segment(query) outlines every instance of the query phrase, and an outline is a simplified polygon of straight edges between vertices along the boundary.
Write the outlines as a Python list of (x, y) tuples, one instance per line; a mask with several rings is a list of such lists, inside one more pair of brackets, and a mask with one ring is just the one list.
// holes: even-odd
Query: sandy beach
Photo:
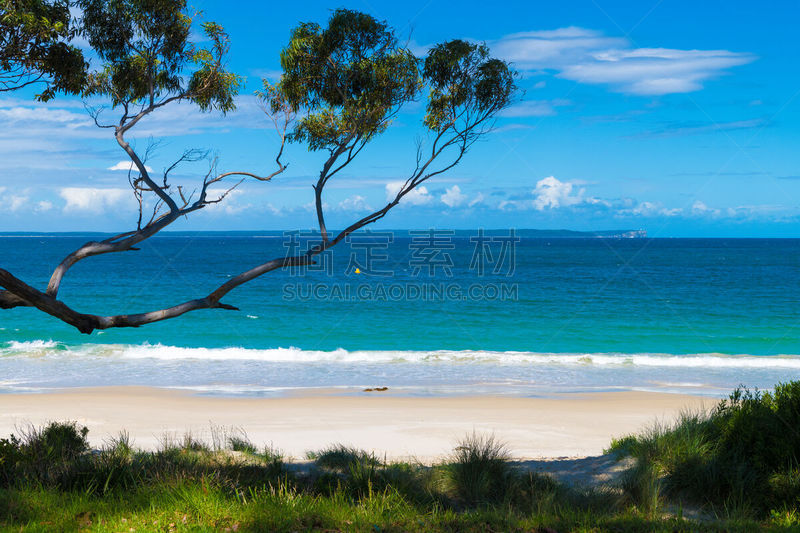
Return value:
[(243, 429), (251, 440), (258, 445), (271, 444), (290, 457), (302, 460), (306, 451), (319, 449), (329, 444), (342, 443), (373, 451), (390, 459), (414, 458), (426, 462), (434, 461), (449, 453), (459, 438), (472, 431), (492, 433), (505, 442), (516, 459), (596, 456), (601, 454), (612, 438), (635, 432), (658, 420), (671, 420), (683, 409), (697, 409), (714, 405), (714, 398), (647, 392), (620, 392), (559, 396), (555, 398), (485, 397), (400, 397), (386, 392), (346, 394), (324, 391), (299, 397), (265, 398), (229, 398), (198, 396), (170, 390), (139, 387), (99, 387), (38, 394), (0, 394), (0, 435), (5, 436), (28, 424), (40, 425), (48, 421), (73, 419), (89, 428), (91, 445), (98, 446), (124, 429), (128, 431), (137, 448), (156, 449), (166, 435), (175, 438), (189, 432), (196, 437), (211, 441), (211, 425)]

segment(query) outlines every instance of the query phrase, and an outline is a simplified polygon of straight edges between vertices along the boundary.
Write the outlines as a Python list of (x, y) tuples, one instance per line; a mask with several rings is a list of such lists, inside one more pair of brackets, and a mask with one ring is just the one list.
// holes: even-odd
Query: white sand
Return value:
[(156, 449), (164, 435), (181, 436), (187, 431), (210, 442), (212, 425), (243, 428), (253, 442), (259, 445), (271, 443), (291, 457), (302, 458), (306, 451), (319, 449), (331, 443), (342, 443), (373, 451), (390, 459), (416, 458), (427, 463), (449, 454), (459, 438), (472, 431), (492, 433), (507, 444), (515, 458), (522, 459), (594, 456), (601, 454), (612, 438), (635, 432), (657, 420), (672, 420), (681, 409), (711, 407), (713, 399), (683, 395), (636, 392), (621, 392), (581, 395), (565, 395), (553, 399), (497, 397), (408, 398), (379, 393), (345, 395), (326, 392), (299, 397), (257, 399), (204, 397), (166, 390), (137, 387), (113, 387), (69, 390), (42, 394), (0, 394), (0, 436), (4, 436), (29, 423), (38, 425), (55, 420), (74, 420), (90, 428), (90, 442), (96, 447), (125, 428), (138, 448)]

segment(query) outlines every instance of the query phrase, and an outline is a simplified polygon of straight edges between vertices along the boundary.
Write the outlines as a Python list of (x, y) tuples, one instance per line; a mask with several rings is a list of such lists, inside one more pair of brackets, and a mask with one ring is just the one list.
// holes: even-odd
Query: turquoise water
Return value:
[[(231, 293), (225, 300), (242, 311), (198, 311), (173, 320), (136, 329), (106, 331), (87, 336), (32, 309), (0, 311), (0, 391), (39, 391), (56, 387), (131, 384), (186, 388), (212, 394), (270, 395), (301, 387), (389, 386), (410, 394), (494, 393), (540, 395), (562, 392), (633, 389), (719, 394), (741, 383), (768, 388), (780, 380), (800, 378), (800, 239), (543, 239), (497, 232), (479, 237), (476, 232), (401, 234), (364, 236), (340, 247), (311, 272), (274, 271)], [(308, 246), (305, 238), (263, 232), (242, 234), (192, 234), (160, 236), (142, 244), (140, 251), (91, 258), (76, 265), (65, 278), (59, 297), (77, 310), (99, 314), (142, 312), (205, 295), (230, 277), (265, 260), (285, 255), (292, 246)], [(0, 236), (0, 265), (35, 286), (44, 287), (55, 265), (89, 236)]]

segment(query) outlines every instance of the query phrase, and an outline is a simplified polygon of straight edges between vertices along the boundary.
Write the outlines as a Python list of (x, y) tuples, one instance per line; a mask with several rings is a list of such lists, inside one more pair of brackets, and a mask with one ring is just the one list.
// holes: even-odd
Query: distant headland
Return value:
[(522, 229), (516, 231), (520, 236), (527, 237), (552, 238), (595, 238), (618, 239), (647, 238), (647, 233), (645, 229), (629, 230), (631, 229), (619, 230), (589, 231), (557, 230), (548, 230)]

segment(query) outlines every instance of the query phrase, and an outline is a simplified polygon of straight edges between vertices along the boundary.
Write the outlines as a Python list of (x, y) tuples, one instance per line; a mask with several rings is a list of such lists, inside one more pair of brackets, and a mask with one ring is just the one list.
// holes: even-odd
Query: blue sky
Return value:
[[(682, 2), (673, 0), (630, 2), (599, 0), (561, 2), (502, 2), (488, 9), (485, 2), (463, 2), (456, 12), (445, 0), (392, 2), (292, 3), (201, 1), (194, 2), (206, 19), (220, 22), (232, 36), (230, 68), (248, 78), (238, 102), (239, 111), (227, 117), (200, 114), (184, 104), (166, 107), (136, 128), (137, 147), (144, 148), (151, 136), (162, 141), (148, 165), (162, 170), (187, 147), (210, 148), (218, 157), (220, 169), (271, 172), (277, 138), (252, 95), (263, 76), (274, 76), (291, 28), (299, 21), (325, 21), (335, 6), (369, 12), (394, 26), (399, 36), (420, 54), (432, 44), (455, 37), (485, 41), (497, 56), (515, 63), (525, 95), (497, 121), (497, 129), (467, 155), (460, 166), (430, 182), (381, 221), (383, 228), (439, 228), (646, 229), (651, 236), (800, 236), (800, 40), (795, 36), (800, 10), (794, 2), (769, 2), (768, 8), (741, 1)], [(127, 230), (135, 224), (135, 206), (124, 169), (125, 158), (109, 131), (95, 128), (79, 100), (61, 97), (47, 105), (33, 102), (29, 91), (0, 96), (0, 231)], [(172, 228), (180, 230), (273, 230), (314, 227), (311, 185), (324, 157), (295, 144), (285, 154), (290, 168), (272, 183), (244, 183), (224, 203), (195, 214)], [(413, 168), (415, 140), (421, 133), (421, 105), (411, 105), (386, 134), (363, 152), (362, 159), (331, 181), (326, 198), (331, 226), (341, 226), (386, 201), (387, 192)], [(191, 187), (207, 170), (200, 164), (184, 168), (176, 178)]]

